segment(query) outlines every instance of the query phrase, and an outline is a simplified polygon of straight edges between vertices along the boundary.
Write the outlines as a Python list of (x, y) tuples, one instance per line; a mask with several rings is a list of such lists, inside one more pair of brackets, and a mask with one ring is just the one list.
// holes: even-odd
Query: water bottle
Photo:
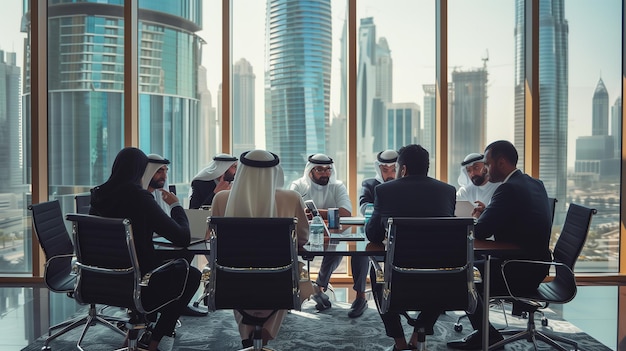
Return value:
[(324, 223), (322, 218), (318, 215), (319, 216), (314, 216), (310, 223), (309, 230), (310, 228), (309, 235), (309, 244), (312, 246), (322, 246), (324, 242), (324, 234), (325, 228)]
[(374, 205), (370, 203), (371, 204), (367, 204), (364, 209), (364, 215), (365, 221), (364, 219), (364, 224), (368, 224), (367, 223), (371, 217), (372, 214), (374, 210)]

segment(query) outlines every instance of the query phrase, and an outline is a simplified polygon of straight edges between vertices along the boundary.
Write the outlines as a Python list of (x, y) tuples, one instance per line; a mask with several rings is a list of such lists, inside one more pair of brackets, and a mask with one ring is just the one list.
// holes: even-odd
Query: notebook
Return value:
[(464, 200), (457, 200), (456, 203), (455, 212), (455, 216), (458, 217), (470, 217), (472, 216), (472, 212), (474, 208), (474, 204), (468, 201)]
[[(210, 211), (205, 210), (193, 209), (184, 209), (188, 219), (190, 228), (191, 240), (190, 245), (201, 242), (205, 241), (206, 234), (207, 228), (207, 218), (210, 214)], [(171, 244), (168, 240), (163, 237), (156, 236), (152, 241), (161, 244)]]

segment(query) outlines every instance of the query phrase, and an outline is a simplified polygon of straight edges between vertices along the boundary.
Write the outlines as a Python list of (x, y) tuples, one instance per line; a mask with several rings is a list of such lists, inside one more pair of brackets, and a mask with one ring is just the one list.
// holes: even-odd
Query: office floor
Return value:
[[(20, 287), (16, 288), (8, 287), (0, 287), (0, 328), (3, 332), (0, 338), (0, 350), (19, 350), (47, 331), (47, 320), (56, 323), (65, 320), (65, 315), (73, 313), (77, 308), (71, 299), (59, 294), (50, 294), (48, 305), (48, 291), (43, 287)], [(561, 307), (555, 306), (551, 309), (562, 313), (564, 319), (569, 321), (613, 350), (617, 350), (618, 320), (626, 321), (626, 318), (618, 316), (618, 286), (585, 286), (579, 288), (577, 297), (571, 302)], [(347, 285), (339, 286), (335, 285), (335, 298), (339, 301), (349, 302), (352, 298)], [(47, 310), (41, 314), (41, 310), (46, 308), (51, 305), (49, 316)]]

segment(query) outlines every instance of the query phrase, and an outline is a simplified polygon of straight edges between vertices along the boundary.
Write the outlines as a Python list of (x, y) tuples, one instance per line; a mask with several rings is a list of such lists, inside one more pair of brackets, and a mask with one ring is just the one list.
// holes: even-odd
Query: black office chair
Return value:
[[(376, 301), (379, 312), (397, 311), (405, 316), (409, 324), (414, 326), (417, 321), (404, 311), (421, 311), (425, 309), (435, 309), (443, 311), (453, 311), (464, 310), (471, 313), (475, 310), (478, 296), (474, 286), (473, 251), (473, 218), (443, 217), (440, 218), (390, 218), (389, 222), (387, 254), (384, 263), (384, 270), (372, 259), (373, 267), (376, 272), (376, 282), (372, 282), (372, 289), (378, 291)], [(381, 275), (384, 281), (380, 282)]]
[[(128, 340), (128, 346), (122, 350), (137, 350), (137, 340), (140, 330), (145, 328), (147, 324), (146, 315), (154, 312), (182, 296), (190, 267), (185, 259), (172, 260), (145, 274), (141, 274), (134, 244), (134, 240), (130, 221), (126, 219), (109, 218), (80, 214), (68, 214), (67, 219), (73, 222), (72, 225), (77, 257), (77, 279), (74, 295), (78, 302), (90, 304), (104, 304), (128, 309), (130, 317), (126, 325)], [(163, 286), (180, 287), (172, 290), (162, 288)], [(77, 347), (81, 350), (82, 335)]]
[[(34, 231), (45, 255), (46, 259), (44, 270), (44, 282), (50, 291), (67, 294), (68, 297), (74, 298), (74, 288), (76, 281), (76, 275), (73, 271), (74, 251), (74, 246), (66, 229), (60, 205), (58, 200), (31, 205), (29, 208), (32, 212), (32, 216)], [(89, 311), (87, 315), (63, 322), (50, 327), (42, 350), (50, 350), (49, 342), (75, 328), (85, 325), (81, 335), (81, 341), (89, 326), (96, 323), (100, 323), (122, 334), (124, 333), (112, 323), (122, 322), (125, 320), (108, 316), (103, 316), (96, 308), (96, 304), (90, 304)], [(54, 335), (51, 331), (61, 328)]]
[(91, 193), (86, 193), (84, 194), (79, 194), (75, 196), (75, 199), (76, 213), (83, 214), (89, 214), (90, 208)]
[[(504, 320), (504, 326), (497, 328), (501, 331), (509, 327), (506, 309), (505, 310), (505, 305), (506, 301), (502, 299), (490, 298), (490, 308), (498, 308), (502, 313)], [(556, 198), (549, 197), (548, 200), (549, 200), (552, 222), (554, 221), (554, 218), (557, 200)], [(463, 329), (463, 325), (461, 323), (461, 319), (467, 318), (467, 314), (462, 314), (464, 315), (459, 316), (456, 323), (454, 325), (454, 330), (460, 333)], [(548, 319), (541, 310), (535, 311), (541, 315), (541, 321), (542, 325), (547, 326), (548, 324)], [(521, 317), (524, 318), (528, 318), (528, 312), (522, 312)], [(480, 271), (476, 273), (480, 276)], [(481, 280), (481, 277), (476, 278)], [(478, 283), (480, 281), (475, 281)]]
[(270, 310), (293, 309), (300, 310), (298, 261), (297, 256), (297, 239), (295, 230), (296, 218), (253, 218), (209, 217), (210, 241), (210, 267), (208, 307), (211, 312), (220, 309), (231, 309), (239, 311), (243, 316), (243, 323), (256, 326), (253, 336), (253, 346), (244, 350), (263, 350), (262, 339), (262, 325), (268, 319), (260, 319), (247, 314), (245, 310)]
[[(521, 260), (509, 260), (504, 262), (502, 266), (502, 273), (510, 296), (501, 297), (509, 300), (520, 302), (521, 308), (528, 313), (528, 320), (526, 329), (521, 331), (509, 331), (505, 333), (514, 335), (491, 346), (490, 350), (500, 348), (504, 345), (522, 339), (526, 339), (533, 342), (535, 349), (537, 349), (537, 340), (540, 340), (559, 350), (564, 351), (568, 350), (556, 342), (568, 344), (578, 351), (578, 346), (575, 341), (562, 337), (541, 332), (535, 328), (534, 315), (539, 309), (547, 308), (550, 303), (561, 304), (569, 302), (576, 296), (577, 289), (574, 271), (574, 266), (586, 240), (592, 217), (598, 211), (594, 209), (571, 203), (569, 207), (561, 233), (553, 251), (553, 260), (548, 262)], [(511, 292), (507, 280), (507, 266), (520, 265), (548, 265), (554, 267), (556, 274), (551, 281), (541, 283), (535, 292), (524, 296), (515, 295)]]

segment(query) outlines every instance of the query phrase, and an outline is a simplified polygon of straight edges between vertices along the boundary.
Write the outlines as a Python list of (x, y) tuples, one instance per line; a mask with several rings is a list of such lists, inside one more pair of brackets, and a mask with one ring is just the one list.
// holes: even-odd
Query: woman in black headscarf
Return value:
[[(136, 251), (142, 275), (150, 271), (163, 263), (156, 255), (152, 241), (153, 233), (157, 233), (171, 241), (174, 245), (184, 247), (190, 244), (190, 233), (188, 220), (175, 194), (163, 191), (162, 197), (171, 207), (171, 217), (166, 214), (148, 191), (142, 188), (141, 180), (145, 169), (148, 163), (148, 158), (141, 150), (131, 147), (126, 147), (119, 152), (113, 164), (111, 176), (105, 183), (91, 190), (91, 213), (99, 216), (130, 219), (132, 225)], [(198, 288), (201, 274), (199, 270), (194, 267), (190, 267), (184, 293), (179, 300), (164, 307), (160, 310), (161, 314), (152, 333), (149, 350), (155, 351), (162, 337), (172, 333), (183, 308), (187, 306)], [(163, 289), (180, 289), (180, 287), (164, 286)], [(150, 295), (143, 297), (149, 299)]]

